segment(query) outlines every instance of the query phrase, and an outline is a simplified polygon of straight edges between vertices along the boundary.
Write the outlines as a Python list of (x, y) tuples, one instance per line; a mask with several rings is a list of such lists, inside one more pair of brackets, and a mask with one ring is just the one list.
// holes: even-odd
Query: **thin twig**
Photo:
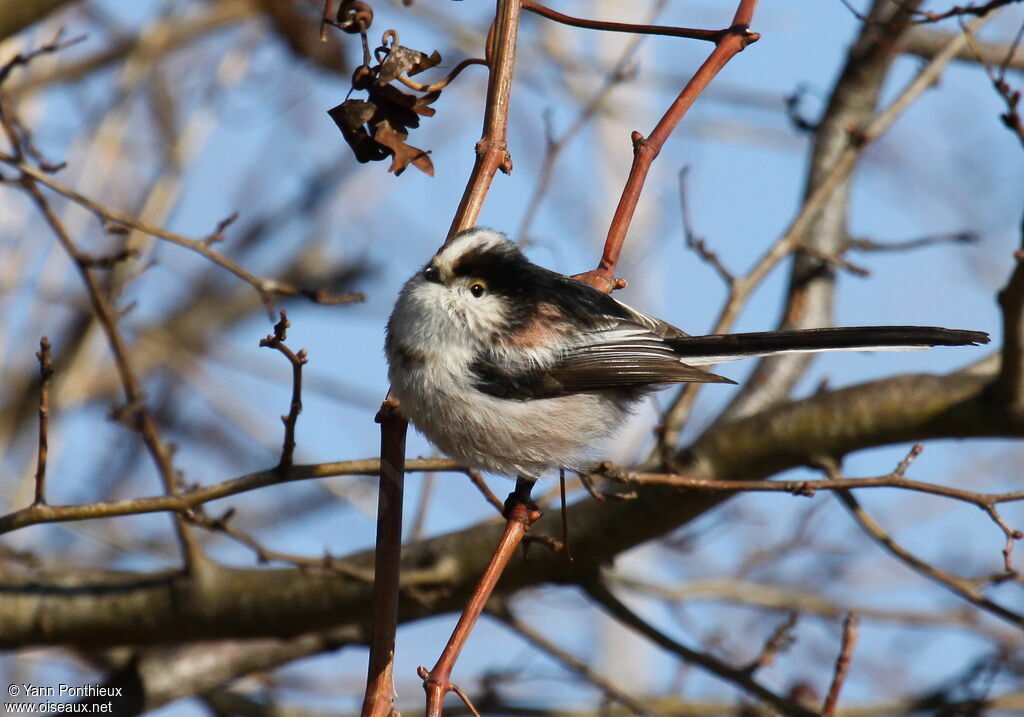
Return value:
[(35, 492), (33, 505), (46, 505), (45, 487), (48, 446), (48, 428), (50, 384), (54, 372), (51, 357), (51, 346), (46, 336), (40, 338), (40, 350), (35, 354), (39, 362), (40, 374), (39, 418), (38, 437), (37, 466), (35, 476)]
[(17, 66), (26, 66), (33, 60), (42, 55), (55, 53), (86, 40), (86, 35), (81, 35), (62, 41), (64, 31), (61, 27), (51, 41), (33, 50), (23, 53), (19, 52), (0, 66), (0, 86), (4, 83)]
[(757, 657), (751, 662), (747, 669), (752, 675), (758, 669), (771, 665), (777, 655), (789, 647), (795, 641), (792, 632), (799, 620), (799, 613), (794, 611), (789, 614), (786, 620), (778, 625), (765, 642)]
[[(917, 10), (911, 12), (919, 18), (905, 22), (902, 26), (918, 25), (935, 23), (954, 17), (972, 16), (980, 18), (995, 10), (1010, 4), (1019, 2), (1022, 0), (990, 0), (984, 3), (973, 3), (965, 5), (954, 5), (948, 10), (942, 12)], [(856, 9), (849, 0), (839, 0), (857, 19), (867, 23), (877, 24), (877, 21), (865, 15)]]
[(977, 607), (1019, 628), (1024, 629), (1024, 615), (1005, 608), (986, 597), (975, 582), (944, 571), (918, 558), (901, 546), (860, 506), (859, 502), (849, 491), (841, 490), (834, 494), (847, 508), (861, 528), (892, 555), (917, 572), (945, 587)]
[[(827, 173), (815, 186), (803, 203), (797, 215), (787, 229), (758, 260), (749, 272), (735, 281), (710, 333), (725, 333), (731, 328), (749, 297), (776, 265), (801, 245), (804, 236), (839, 186), (848, 178), (866, 147), (887, 131), (895, 121), (924, 91), (933, 86), (937, 78), (959, 49), (966, 46), (966, 38), (962, 34), (952, 38), (945, 48), (930, 61), (891, 104), (875, 115), (862, 132), (858, 132), (856, 141), (850, 141), (831, 164)], [(655, 449), (655, 455), (659, 457), (675, 446), (703, 384), (691, 383), (684, 386), (666, 413), (659, 434), (659, 444)], [(727, 416), (735, 418), (740, 412), (734, 407), (744, 400), (741, 392), (720, 420)], [(977, 20), (971, 25), (976, 29), (983, 20)]]
[(625, 282), (614, 275), (620, 254), (649, 169), (665, 142), (696, 99), (725, 65), (748, 45), (758, 40), (760, 36), (748, 28), (758, 0), (740, 0), (731, 26), (721, 31), (716, 41), (716, 47), (679, 94), (652, 132), (646, 138), (636, 131), (631, 134), (634, 156), (627, 180), (610, 225), (601, 259), (596, 269), (574, 276), (605, 292), (625, 286)]
[(0, 162), (17, 169), (25, 175), (91, 212), (101, 220), (133, 229), (194, 251), (253, 286), (266, 306), (270, 306), (274, 295), (303, 297), (317, 304), (333, 305), (360, 302), (364, 300), (364, 295), (360, 293), (335, 294), (325, 290), (305, 289), (286, 282), (254, 275), (226, 256), (211, 248), (208, 238), (201, 240), (192, 239), (148, 224), (136, 218), (103, 205), (82, 195), (44, 173), (12, 156), (0, 152)]
[(724, 266), (717, 254), (709, 249), (704, 239), (698, 236), (694, 230), (690, 213), (685, 181), (690, 168), (685, 166), (678, 172), (678, 178), (680, 205), (684, 235), (687, 247), (694, 251), (701, 260), (710, 265), (728, 287), (732, 286), (736, 280), (735, 276)]
[(565, 468), (560, 468), (559, 475), (559, 490), (562, 537), (562, 546), (567, 558), (570, 562), (574, 562), (570, 544), (568, 516), (567, 516), (566, 493), (565, 472)]
[(605, 464), (594, 474), (606, 479), (630, 485), (663, 486), (706, 492), (779, 492), (808, 497), (814, 496), (817, 491), (836, 491), (871, 488), (896, 488), (936, 495), (974, 504), (983, 509), (997, 504), (1024, 500), (1024, 490), (1000, 493), (987, 494), (904, 478), (895, 472), (878, 477), (805, 480), (765, 481), (759, 480), (718, 480), (675, 474), (644, 473), (624, 470)]
[[(645, 36), (637, 35), (627, 44), (619, 58), (606, 76), (601, 86), (580, 111), (572, 123), (559, 137), (555, 138), (549, 125), (547, 140), (545, 144), (545, 157), (532, 193), (526, 203), (520, 223), (515, 235), (517, 243), (524, 246), (528, 240), (530, 229), (538, 213), (543, 198), (547, 191), (554, 174), (555, 167), (562, 153), (596, 115), (616, 87), (629, 79), (630, 75), (629, 68)], [(651, 20), (658, 15), (667, 0), (659, 0), (652, 9)]]
[(611, 32), (619, 32), (646, 35), (668, 36), (702, 40), (718, 43), (728, 30), (708, 30), (678, 27), (643, 24), (633, 24), (585, 19), (569, 16), (558, 12), (531, 0), (523, 0), (522, 5), (523, 10), (529, 11), (551, 20), (574, 27)]
[(602, 607), (613, 617), (661, 647), (685, 660), (702, 668), (780, 711), (784, 714), (800, 717), (812, 717), (815, 713), (775, 693), (755, 680), (748, 670), (738, 669), (728, 665), (712, 655), (689, 648), (674, 640), (655, 628), (637, 615), (616, 597), (600, 579), (593, 579), (583, 586), (589, 597)]
[[(89, 269), (88, 259), (79, 249), (39, 188), (32, 173), (23, 172), (19, 182), (32, 199), (78, 271), (86, 288), (92, 310), (108, 341), (122, 386), (126, 403), (123, 413), (124, 417), (130, 419), (132, 427), (137, 430), (160, 474), (165, 492), (170, 496), (179, 491), (179, 477), (172, 461), (171, 453), (162, 440), (155, 419), (145, 404), (145, 395), (130, 359), (127, 347), (118, 325), (119, 316)], [(191, 570), (203, 559), (199, 544), (180, 516), (174, 516), (174, 523), (187, 570)], [(13, 146), (18, 146), (15, 138), (10, 136)], [(4, 121), (5, 127), (10, 135), (9, 125)], [(47, 506), (30, 506), (30, 510)]]
[[(182, 512), (217, 499), (249, 492), (273, 485), (296, 481), (345, 475), (350, 476), (375, 476), (380, 470), (381, 463), (378, 458), (305, 465), (294, 465), (283, 475), (276, 467), (206, 486), (200, 486), (171, 495), (154, 496), (116, 501), (66, 505), (34, 505), (0, 516), (0, 535), (32, 525), (85, 520), (159, 512)], [(407, 461), (406, 471), (446, 471), (464, 473), (464, 468), (450, 459), (420, 459)]]
[(292, 385), (292, 392), (289, 413), (281, 417), (285, 430), (283, 445), (278, 467), (279, 472), (285, 473), (291, 468), (296, 444), (295, 439), (295, 433), (298, 417), (302, 410), (302, 368), (308, 361), (306, 349), (301, 349), (297, 354), (284, 344), (287, 337), (287, 330), (290, 326), (285, 310), (279, 312), (280, 319), (274, 327), (274, 333), (260, 340), (259, 346), (272, 348), (278, 351), (287, 358), (291, 365), (293, 374)]
[(422, 539), (424, 534), (427, 516), (431, 500), (433, 496), (436, 483), (437, 476), (436, 472), (428, 472), (424, 477), (421, 486), (421, 491), (418, 503), (411, 526), (408, 533), (408, 541), (416, 541)]
[(479, 471), (471, 470), (465, 472), (471, 482), (481, 493), (485, 498), (489, 504), (495, 508), (499, 515), (504, 511), (504, 504), (493, 492), (486, 483)]
[(966, 27), (962, 29), (967, 38), (968, 44), (972, 53), (985, 70), (997, 93), (1004, 102), (1007, 108), (1000, 118), (1005, 126), (1024, 144), (1024, 122), (1020, 114), (1019, 108), (1021, 97), (1021, 91), (1012, 89), (1006, 81), (1006, 71), (1012, 58), (1024, 37), (1024, 23), (1014, 41), (1009, 47), (1005, 58), (1001, 64), (997, 74), (982, 58), (982, 52), (976, 42), (970, 29)]
[(859, 620), (855, 614), (851, 613), (846, 616), (843, 626), (843, 634), (840, 652), (837, 658), (830, 687), (823, 706), (822, 717), (834, 717), (838, 703), (838, 698), (848, 673), (858, 635)]
[(493, 607), (489, 607), (488, 612), (508, 628), (552, 657), (570, 671), (578, 675), (599, 690), (608, 698), (624, 706), (635, 714), (656, 716), (662, 714), (660, 710), (620, 689), (608, 679), (594, 670), (586, 661), (578, 658), (551, 641), (543, 634), (515, 616), (504, 601)]
[(940, 234), (930, 235), (907, 240), (888, 242), (881, 242), (865, 238), (851, 238), (848, 242), (848, 247), (853, 250), (869, 252), (903, 251), (926, 247), (942, 245), (953, 243), (966, 244), (972, 244), (978, 242), (980, 238), (976, 232), (970, 231), (962, 231)]

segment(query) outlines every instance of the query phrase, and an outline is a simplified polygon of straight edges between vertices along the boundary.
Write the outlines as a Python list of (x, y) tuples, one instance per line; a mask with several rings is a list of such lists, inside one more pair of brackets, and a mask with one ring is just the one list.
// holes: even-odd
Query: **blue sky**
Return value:
[[(224, 97), (207, 103), (210, 133), (198, 143), (167, 226), (190, 236), (202, 236), (236, 209), (244, 219), (292, 201), (298, 215), (253, 256), (269, 274), (279, 250), (315, 231), (325, 266), (364, 259), (374, 268), (365, 304), (341, 308), (292, 304), (289, 345), (310, 351), (297, 461), (312, 462), (371, 456), (377, 448), (373, 413), (388, 387), (382, 353), (383, 325), (402, 281), (426, 261), (443, 239), (472, 164), (485, 80), (482, 68), (469, 68), (435, 105), (439, 113), (414, 130), (409, 143), (432, 150), (433, 179), (411, 169), (398, 179), (385, 173), (386, 164), (356, 165), (325, 111), (346, 97), (345, 80), (300, 66), (265, 34), (232, 31), (213, 35), (194, 53), (177, 54), (166, 69), (199, 104), (215, 68), (239, 46), (254, 49), (244, 74)], [(763, 38), (729, 64), (671, 138), (650, 174), (619, 272), (631, 282), (619, 298), (698, 334), (710, 326), (725, 294), (719, 279), (683, 246), (676, 175), (685, 165), (693, 224), (732, 270), (742, 272), (787, 225), (799, 206), (809, 144), (786, 119), (782, 99), (800, 85), (808, 88), (804, 108), (812, 118), (819, 110), (858, 22), (838, 0), (763, 3), (753, 24)], [(873, 273), (868, 279), (844, 275), (840, 282), (835, 323), (941, 325), (990, 331), (999, 338), (994, 291), (1005, 279), (1019, 231), (1024, 170), (1018, 142), (997, 121), (1002, 105), (978, 67), (955, 64), (865, 157), (857, 170), (850, 219), (852, 234), (890, 241), (971, 228), (982, 236), (980, 244), (853, 257)], [(532, 233), (531, 259), (570, 274), (593, 267), (629, 163), (629, 130), (647, 132), (709, 48), (696, 42), (654, 37), (640, 51), (637, 81), (611, 95), (610, 116), (588, 127), (563, 156)], [(816, 517), (804, 516), (811, 503), (784, 496), (750, 496), (733, 502), (742, 525), (716, 528), (714, 514), (701, 521), (693, 553), (668, 559), (661, 548), (644, 547), (618, 562), (625, 573), (636, 566), (666, 582), (729, 574), (753, 539), (767, 545), (788, 535), (799, 520), (814, 520), (819, 551), (838, 550), (839, 574), (852, 574), (858, 599), (919, 607), (950, 605), (951, 600), (891, 563), (858, 535), (838, 505), (819, 495)], [(542, 161), (545, 111), (558, 134), (575, 119), (574, 92), (588, 92), (617, 53), (615, 39), (524, 21), (509, 140), (516, 171), (495, 180), (480, 223), (511, 232), (517, 227)], [(281, 357), (255, 345), (271, 326), (260, 315), (239, 325), (218, 348), (221, 359), (200, 364), (212, 384), (227, 387), (258, 437), (243, 455), (212, 444), (182, 445), (178, 459), (188, 478), (206, 484), (272, 464), (281, 437), (277, 416), (287, 408), (289, 369)], [(211, 507), (239, 506), (239, 523), (279, 550), (317, 555), (325, 549), (341, 554), (373, 544), (373, 482), (363, 480), (353, 499), (314, 512), (300, 527), (265, 519), (278, 501), (309, 499), (359, 483), (350, 478), (278, 487)], [(882, 520), (912, 513), (920, 523), (899, 536), (907, 545), (973, 573), (996, 569), (1003, 537), (979, 512), (885, 492), (862, 498)], [(114, 72), (47, 94), (38, 107), (38, 134), (48, 151), (69, 161), (67, 182), (76, 185), (88, 140), (80, 135), (109, 99)], [(1000, 441), (933, 442), (914, 466), (914, 477), (938, 481), (969, 480), (988, 490), (1020, 484), (1012, 446)], [(810, 392), (825, 378), (838, 386), (900, 373), (949, 371), (985, 352), (940, 350), (905, 354), (831, 356), (817, 360), (797, 391)], [(100, 459), (125, 433), (100, 423), (104, 406), (58, 423), (52, 461), (54, 496), (66, 501), (101, 498), (96, 487), (63, 480), (83, 458)], [(866, 663), (895, 649), (946, 655), (940, 664), (907, 664), (907, 672), (937, 676), (981, 645), (962, 634), (883, 629), (867, 624), (860, 647)], [(581, 655), (598, 651), (609, 632), (569, 591), (545, 589), (524, 610)], [(202, 259), (165, 245), (131, 322), (158, 316), (183, 298)], [(432, 534), (472, 523), (489, 510), (460, 476), (443, 475), (427, 524)], [(446, 616), (402, 629), (398, 660), (406, 697), (417, 665), (432, 663), (454, 619)], [(479, 665), (525, 664), (529, 673), (553, 670), (543, 658), (503, 649), (509, 633), (485, 622), (470, 643), (460, 673), (471, 675)], [(771, 631), (772, 624), (749, 613), (686, 607), (689, 617), (680, 621), (649, 600), (640, 607), (690, 641), (703, 636), (710, 618), (737, 630)], [(795, 663), (827, 677), (819, 652), (838, 646), (838, 625), (807, 620), (793, 654), (765, 674), (782, 688)], [(465, 55), (400, 8), (377, 2), (374, 30), (396, 26), (406, 46), (441, 50), (448, 68)], [(285, 681), (307, 675), (348, 675), (339, 686), (354, 705), (366, 653), (348, 650), (285, 670)], [(735, 330), (769, 329), (776, 323), (787, 272), (780, 267), (755, 294)], [(336, 164), (347, 173), (324, 212), (304, 217), (296, 196), (306, 177)], [(659, 22), (712, 27), (728, 23), (733, 3), (670, 3)], [(86, 556), (93, 550), (87, 525), (34, 528), (13, 538), (16, 545), (48, 538)], [(888, 472), (908, 449), (899, 446), (852, 455), (845, 465), (851, 477)], [(419, 11), (442, 12), (479, 32), (490, 4), (418, 1)], [(649, 409), (609, 450), (618, 461), (644, 455)], [(101, 4), (108, 15), (129, 28), (151, 22), (152, 7), (109, 0)], [(598, 69), (554, 72), (536, 62), (542, 42)], [(704, 390), (693, 421), (696, 430), (728, 400), (729, 386)], [(890, 100), (922, 64), (915, 58), (899, 58), (885, 91)], [(125, 533), (166, 534), (166, 516), (123, 519)], [(136, 180), (116, 176), (102, 190), (113, 204), (135, 198)], [(611, 17), (615, 3), (558, 2), (563, 12)], [(988, 28), (992, 38), (1009, 38), (1023, 17), (1018, 7)], [(252, 564), (248, 551), (217, 540), (212, 553), (227, 562)], [(846, 693), (851, 700), (870, 698), (876, 685), (867, 666)], [(765, 581), (807, 581), (807, 564), (784, 564)], [(136, 106), (129, 147), (147, 147), (146, 115)], [(143, 569), (160, 565), (164, 556), (125, 555), (118, 565)], [(672, 667), (650, 655), (654, 688), (671, 680)], [(409, 455), (431, 455), (434, 449), (411, 433)], [(694, 695), (709, 693), (707, 678), (693, 675)], [(415, 506), (421, 477), (410, 477), (409, 506)], [(1006, 519), (1024, 525), (1024, 511), (1008, 506)], [(740, 380), (752, 366), (732, 365), (725, 374)], [(502, 477), (490, 480), (499, 495), (511, 488)], [(135, 485), (145, 495), (158, 490), (153, 480)], [(183, 408), (206, 411), (198, 397)], [(177, 704), (166, 711), (181, 714), (193, 708)], [(73, 52), (96, 50), (89, 40)]]

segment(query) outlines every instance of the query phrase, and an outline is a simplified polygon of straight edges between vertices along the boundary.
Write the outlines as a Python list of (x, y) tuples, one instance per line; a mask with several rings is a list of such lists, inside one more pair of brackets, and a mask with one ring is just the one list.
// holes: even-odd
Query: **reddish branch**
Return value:
[(652, 35), (670, 36), (711, 41), (717, 43), (728, 30), (719, 30), (715, 31), (677, 27), (642, 24), (633, 24), (583, 19), (562, 14), (531, 0), (523, 0), (521, 9), (529, 11), (560, 23), (575, 27), (605, 31)]
[(374, 560), (373, 618), (366, 690), (362, 707), (362, 717), (386, 717), (393, 711), (394, 685), (393, 677), (395, 640), (397, 630), (404, 486), (407, 422), (397, 409), (397, 403), (386, 399), (376, 418), (381, 427), (381, 459), (379, 475), (377, 526)]
[[(362, 717), (383, 717), (391, 712), (394, 692), (393, 679), (394, 644), (397, 627), (397, 600), (399, 588), (398, 557), (402, 531), (401, 521), (402, 499), (401, 482), (404, 478), (405, 440), (408, 424), (393, 401), (386, 400), (378, 416), (381, 423), (381, 468), (379, 492), (380, 507), (388, 504), (389, 512), (378, 512), (374, 626), (367, 686), (362, 709)], [(488, 37), (486, 59), (489, 73), (482, 138), (476, 145), (476, 160), (449, 231), (449, 236), (475, 225), (491, 183), (498, 169), (510, 174), (512, 163), (507, 144), (508, 117), (521, 5), (521, 0), (498, 0), (495, 19)], [(427, 688), (429, 706), (431, 694), (439, 695), (437, 711), (445, 693), (454, 688), (447, 679), (459, 650), (455, 650), (451, 656), (440, 692)], [(383, 565), (383, 543), (394, 547), (394, 559), (390, 565)], [(506, 563), (523, 537), (521, 533), (508, 552)], [(495, 583), (504, 567), (503, 563), (493, 577)], [(468, 635), (468, 628), (460, 637), (463, 642)], [(462, 617), (467, 618), (472, 602)], [(399, 489), (392, 490), (395, 480)], [(469, 624), (471, 630), (475, 615)]]
[(626, 235), (650, 166), (658, 155), (667, 139), (697, 98), (725, 65), (748, 45), (758, 40), (760, 36), (748, 29), (758, 0), (741, 0), (730, 27), (720, 32), (715, 48), (677, 97), (650, 135), (646, 138), (634, 130), (631, 137), (634, 151), (633, 163), (609, 229), (602, 256), (597, 268), (574, 277), (606, 292), (625, 286), (625, 281), (615, 278), (615, 271)]
[(822, 717), (834, 717), (840, 692), (847, 676), (852, 658), (852, 654), (858, 637), (859, 619), (851, 612), (844, 621), (841, 650), (837, 658), (834, 670), (832, 682), (823, 707)]
[(498, 0), (495, 19), (489, 35), (486, 56), (489, 73), (482, 138), (476, 145), (476, 160), (451, 226), (449, 235), (473, 227), (476, 223), (492, 180), (499, 169), (508, 175), (512, 170), (512, 160), (507, 143), (507, 131), (516, 48), (522, 0)]
[[(419, 670), (427, 695), (426, 717), (440, 717), (445, 693), (458, 690), (450, 681), (451, 672), (461, 650), (501, 576), (529, 528), (540, 516), (540, 511), (523, 501), (510, 506), (505, 531), (486, 569), (463, 612), (445, 648), (433, 669), (428, 672), (422, 666)], [(471, 706), (460, 691), (460, 696)]]

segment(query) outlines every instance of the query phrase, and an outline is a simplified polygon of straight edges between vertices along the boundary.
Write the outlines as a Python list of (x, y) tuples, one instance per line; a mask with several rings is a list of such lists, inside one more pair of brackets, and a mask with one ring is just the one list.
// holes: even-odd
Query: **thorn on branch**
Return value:
[(816, 495), (817, 490), (806, 481), (801, 481), (794, 485), (791, 494), (795, 496), (799, 496), (811, 498)]
[(898, 465), (894, 471), (893, 474), (898, 477), (903, 477), (910, 466), (923, 451), (924, 447), (922, 443), (916, 443), (910, 450), (907, 455)]
[(213, 233), (202, 239), (201, 242), (208, 247), (213, 244), (221, 242), (225, 239), (223, 232), (230, 226), (236, 222), (239, 217), (239, 213), (235, 211), (227, 217), (218, 222)]
[(1024, 532), (1010, 527), (999, 513), (994, 503), (987, 503), (979, 506), (1003, 532), (1005, 537), (1005, 542), (1002, 551), (1004, 566), (1004, 571), (1007, 576), (1015, 576), (1016, 572), (1012, 565), (1012, 554), (1015, 542), (1024, 538)]

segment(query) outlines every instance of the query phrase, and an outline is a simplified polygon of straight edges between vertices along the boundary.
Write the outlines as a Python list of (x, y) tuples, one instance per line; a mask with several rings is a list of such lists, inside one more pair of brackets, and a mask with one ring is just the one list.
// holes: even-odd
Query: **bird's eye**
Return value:
[(440, 275), (439, 271), (436, 267), (431, 265), (424, 270), (423, 275), (426, 280), (430, 282), (436, 283), (440, 283)]
[(478, 298), (482, 296), (485, 292), (485, 286), (481, 283), (477, 282), (470, 285), (470, 291), (473, 296)]

